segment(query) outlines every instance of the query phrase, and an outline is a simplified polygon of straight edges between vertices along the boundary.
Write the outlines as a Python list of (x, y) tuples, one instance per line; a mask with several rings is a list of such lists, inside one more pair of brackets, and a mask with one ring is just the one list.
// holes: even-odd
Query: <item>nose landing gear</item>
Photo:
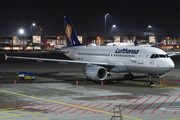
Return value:
[(148, 86), (155, 86), (154, 81), (152, 81), (152, 78), (150, 74), (149, 77), (149, 81), (147, 83)]

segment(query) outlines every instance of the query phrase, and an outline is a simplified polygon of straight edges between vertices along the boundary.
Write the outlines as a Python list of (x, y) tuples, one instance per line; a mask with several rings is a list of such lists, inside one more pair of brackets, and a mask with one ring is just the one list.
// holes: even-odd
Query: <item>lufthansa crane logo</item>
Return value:
[(65, 31), (68, 38), (70, 39), (70, 37), (72, 33), (72, 29), (71, 25), (68, 24), (66, 27), (66, 30)]
[(154, 65), (154, 61), (153, 60), (149, 60), (151, 61), (149, 62), (152, 67)]

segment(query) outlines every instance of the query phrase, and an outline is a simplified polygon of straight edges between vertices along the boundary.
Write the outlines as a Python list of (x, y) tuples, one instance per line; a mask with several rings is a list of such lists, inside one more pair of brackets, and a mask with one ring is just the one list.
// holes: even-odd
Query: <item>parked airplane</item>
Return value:
[(64, 45), (55, 45), (53, 49), (55, 50), (59, 50), (63, 48), (63, 47), (67, 47)]
[(124, 76), (125, 79), (130, 80), (128, 79), (133, 79), (133, 75), (132, 72), (135, 73), (145, 73), (149, 74), (149, 78), (148, 85), (155, 84), (152, 80), (151, 75), (156, 75), (159, 77), (164, 77), (165, 73), (171, 71), (174, 67), (174, 63), (171, 59), (167, 54), (167, 53), (160, 49), (152, 47), (145, 47), (127, 46), (129, 47), (123, 46), (95, 46), (91, 47), (85, 46), (82, 45), (77, 38), (77, 36), (70, 20), (68, 16), (66, 15), (64, 16), (65, 24), (65, 31), (67, 38), (67, 47), (63, 48), (62, 49), (57, 51), (62, 52), (67, 56), (73, 60), (50, 59), (46, 58), (35, 58), (27, 57), (9, 56), (5, 55), (5, 59), (9, 58), (24, 59), (41, 60), (45, 61), (49, 61), (77, 63), (82, 67), (87, 78), (88, 78), (94, 81), (105, 80), (107, 76), (108, 72), (120, 73), (121, 72), (128, 72)]

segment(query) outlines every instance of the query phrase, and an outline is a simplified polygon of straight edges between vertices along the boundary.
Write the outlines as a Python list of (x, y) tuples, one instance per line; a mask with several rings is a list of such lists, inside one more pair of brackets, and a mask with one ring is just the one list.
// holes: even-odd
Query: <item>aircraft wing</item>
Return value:
[(108, 65), (108, 63), (104, 62), (95, 62), (85, 61), (81, 61), (77, 60), (79, 61), (75, 60), (69, 60), (55, 59), (41, 58), (37, 58), (27, 57), (13, 56), (8, 56), (5, 54), (4, 53), (5, 57), (5, 60), (7, 60), (7, 58), (20, 59), (25, 59), (34, 60), (47, 61), (62, 62), (74, 63), (85, 64), (89, 64), (104, 65)]
[(174, 53), (170, 53), (172, 54), (168, 54), (168, 56), (175, 56), (177, 54)]

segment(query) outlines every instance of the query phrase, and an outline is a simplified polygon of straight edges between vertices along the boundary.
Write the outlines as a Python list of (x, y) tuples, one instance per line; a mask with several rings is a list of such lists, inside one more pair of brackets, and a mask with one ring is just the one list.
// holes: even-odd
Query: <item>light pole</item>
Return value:
[(111, 31), (111, 35), (113, 38), (112, 39), (114, 43), (114, 41), (113, 29), (117, 28), (116, 27), (116, 25), (112, 25)]
[(116, 28), (116, 25), (112, 25), (111, 32), (112, 36), (113, 34), (113, 29)]
[(34, 24), (33, 22), (30, 27), (30, 34), (32, 38), (31, 41), (33, 47), (33, 51), (34, 49), (33, 37), (31, 33), (31, 30), (32, 26), (36, 26), (35, 22)]
[(150, 25), (148, 25), (148, 27), (146, 31), (149, 32), (147, 31), (151, 31), (149, 30), (153, 27)]
[[(21, 35), (24, 33), (24, 29), (20, 29), (19, 32)], [(23, 51), (24, 49), (24, 38), (23, 40)]]
[(110, 13), (106, 13), (105, 16), (105, 45), (106, 43), (106, 18), (109, 14)]
[(31, 33), (32, 26), (36, 26), (35, 22), (34, 24), (33, 22), (30, 26), (30, 35)]

